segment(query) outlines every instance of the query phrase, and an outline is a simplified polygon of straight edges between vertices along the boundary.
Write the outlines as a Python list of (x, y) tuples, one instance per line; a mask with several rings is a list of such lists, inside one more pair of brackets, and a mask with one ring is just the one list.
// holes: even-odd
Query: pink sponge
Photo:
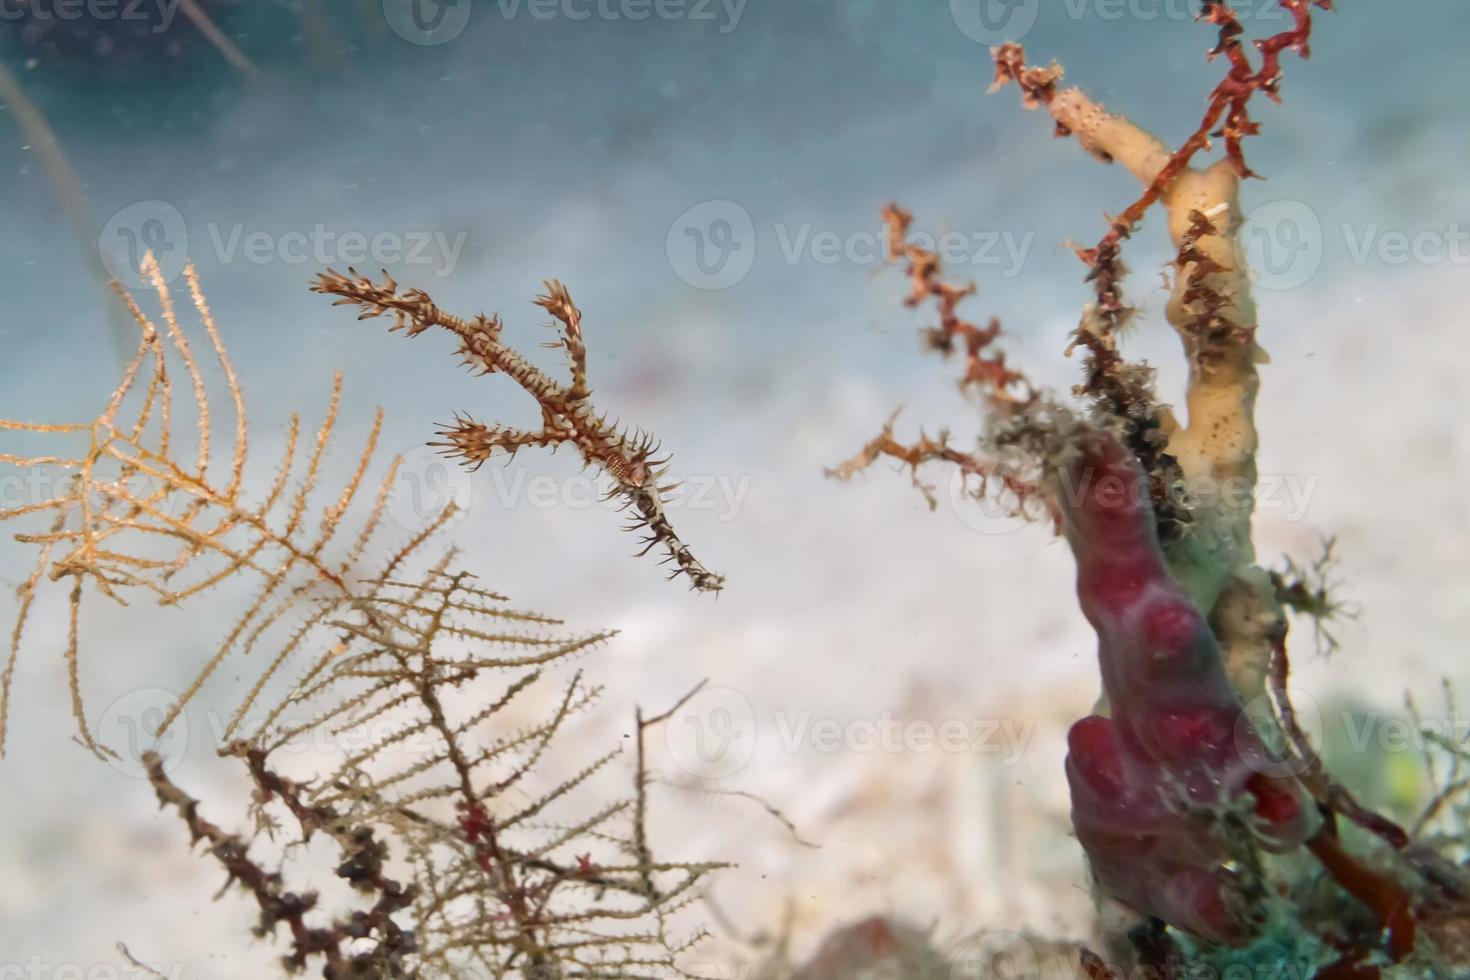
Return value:
[(1057, 495), (1066, 533), (1078, 564), (1078, 592), (1083, 612), (1098, 634), (1100, 670), (1111, 717), (1089, 716), (1070, 729), (1067, 766), (1074, 827), (1103, 889), (1134, 908), (1211, 940), (1236, 944), (1250, 938), (1243, 916), (1231, 899), (1237, 881), (1216, 821), (1201, 816), (1237, 807), (1251, 813), (1259, 843), (1275, 851), (1300, 845), (1314, 830), (1315, 813), (1296, 785), (1265, 776), (1271, 758), (1229, 682), (1214, 634), (1183, 588), (1170, 575), (1158, 541), (1146, 477), (1134, 458), (1111, 436), (1097, 432), (1084, 438), (1079, 457), (1062, 473)]

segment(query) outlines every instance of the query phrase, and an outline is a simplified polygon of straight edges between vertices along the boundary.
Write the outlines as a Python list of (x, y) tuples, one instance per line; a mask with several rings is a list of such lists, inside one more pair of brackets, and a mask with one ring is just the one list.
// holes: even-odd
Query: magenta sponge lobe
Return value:
[(1238, 895), (1239, 881), (1216, 818), (1228, 810), (1246, 813), (1257, 841), (1271, 850), (1285, 850), (1304, 842), (1313, 830), (1314, 813), (1297, 784), (1270, 777), (1272, 759), (1228, 679), (1216, 639), (1207, 621), (1169, 571), (1157, 535), (1147, 478), (1133, 457), (1110, 435), (1090, 432), (1060, 476), (1057, 494), (1065, 531), (1077, 561), (1080, 607), (1098, 635), (1100, 668), (1109, 714), (1085, 717), (1070, 729), (1067, 767), (1074, 827), (1102, 889), (1135, 909), (1213, 941), (1235, 944), (1250, 939), (1249, 921)]

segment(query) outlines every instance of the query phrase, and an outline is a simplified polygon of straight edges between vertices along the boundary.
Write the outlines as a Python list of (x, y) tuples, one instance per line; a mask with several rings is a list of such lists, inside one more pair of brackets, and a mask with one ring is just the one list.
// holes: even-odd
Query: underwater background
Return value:
[[(712, 774), (670, 752), (665, 774), (703, 781), (662, 801), (664, 835), (682, 852), (739, 859), (714, 892), (724, 914), (745, 933), (781, 930), (787, 903), (798, 948), (838, 922), (874, 912), (900, 916), (954, 938), (982, 927), (1079, 938), (1091, 915), (1080, 851), (1068, 835), (1063, 734), (1097, 696), (1094, 638), (1074, 606), (1071, 558), (1045, 527), (1019, 525), (960, 499), (941, 473), (937, 510), (884, 465), (851, 485), (824, 478), (903, 404), (900, 430), (979, 430), (947, 367), (918, 350), (901, 275), (881, 262), (880, 206), (896, 198), (929, 233), (956, 235), (981, 292), (967, 312), (1002, 317), (1011, 361), (1064, 392), (1078, 368), (1059, 356), (1090, 292), (1067, 240), (1093, 241), (1136, 191), (1121, 169), (1099, 167), (1006, 92), (990, 98), (988, 45), (1009, 38), (1168, 141), (1190, 132), (1221, 69), (1203, 58), (1214, 38), (1184, 1), (703, 0), (642, 6), (625, 0), (389, 0), (298, 5), (257, 1), (205, 5), (250, 66), (232, 65), (187, 19), (153, 3), (142, 28), (0, 18), (0, 61), (50, 123), (85, 191), (90, 232), (78, 231), (13, 107), (0, 112), (0, 418), (77, 421), (94, 415), (131, 345), (96, 267), (126, 280), (143, 247), (155, 249), (167, 275), (194, 261), (244, 381), (264, 473), (292, 409), (321, 414), (334, 370), (345, 374), (341, 472), (381, 404), (387, 451), (407, 454), (403, 502), (389, 512), (410, 533), (428, 505), (452, 496), (470, 507), (453, 534), (466, 566), (525, 606), (623, 633), (584, 667), (609, 688), (587, 738), (618, 737), (635, 703), (657, 710), (708, 677), (707, 732), (735, 746)], [(1466, 6), (1455, 0), (1348, 0), (1318, 22), (1310, 63), (1288, 63), (1283, 106), (1260, 105), (1246, 201), (1264, 348), (1259, 536), (1265, 551), (1309, 558), (1334, 534), (1355, 619), (1338, 625), (1339, 653), (1311, 658), (1309, 629), (1297, 628), (1297, 685), (1330, 717), (1398, 718), (1405, 691), (1442, 716), (1441, 678), (1470, 691), (1464, 638), (1470, 626), (1470, 432), (1464, 424), (1470, 273), (1470, 120)], [(116, 964), (115, 943), (194, 978), (260, 977), (273, 951), (246, 938), (246, 904), (233, 895), (210, 906), (218, 871), (189, 853), (134, 766), (102, 766), (71, 745), (60, 621), (23, 651), (0, 785), (0, 964)], [(421, 447), (452, 412), (532, 425), (536, 409), (513, 384), (456, 373), (434, 337), (408, 345), (306, 291), (320, 267), (386, 268), (457, 313), (501, 311), (519, 348), (543, 340), (532, 298), (551, 276), (565, 281), (584, 313), (592, 384), (603, 407), (659, 434), (692, 491), (675, 519), (700, 558), (730, 579), (718, 601), (668, 586), (618, 529), (571, 455), (525, 454), (469, 477)], [(155, 630), (105, 609), (92, 628), (90, 714), (104, 736), (192, 678), (220, 624), (154, 612)], [(1155, 215), (1131, 243), (1129, 295), (1147, 311), (1126, 349), (1158, 366), (1167, 398), (1183, 390), (1177, 342), (1162, 322), (1159, 272), (1172, 256)], [(969, 752), (819, 742), (811, 725), (956, 720), (977, 734)], [(205, 701), (169, 750), (197, 784), (226, 786)], [(1380, 768), (1390, 804), (1422, 791), (1408, 757)], [(810, 848), (729, 790), (756, 793), (789, 816)], [(28, 556), (8, 541), (0, 549), (5, 593), (28, 572)], [(24, 475), (0, 469), (1, 508), (28, 500)], [(1274, 29), (1274, 3), (1239, 4), (1248, 31)]]

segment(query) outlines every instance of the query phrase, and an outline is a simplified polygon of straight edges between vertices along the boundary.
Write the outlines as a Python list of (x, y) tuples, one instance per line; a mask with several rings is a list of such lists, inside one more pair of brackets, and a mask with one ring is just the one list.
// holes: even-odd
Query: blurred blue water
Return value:
[[(314, 262), (256, 264), (214, 246), (238, 226), (278, 238), (290, 231), (468, 234), (452, 275), (432, 266), (434, 286), (458, 304), (513, 307), (540, 273), (574, 281), (587, 305), (608, 304), (603, 331), (636, 330), (624, 313), (652, 302), (701, 302), (739, 323), (736, 361), (760, 362), (811, 337), (821, 310), (848, 321), (868, 314), (852, 292), (863, 269), (785, 262), (771, 228), (812, 225), (842, 234), (874, 227), (877, 204), (899, 195), (931, 226), (1033, 233), (1038, 244), (1019, 281), (988, 289), (1002, 313), (1015, 295), (1056, 297), (1061, 311), (1081, 297), (1074, 260), (1054, 247), (1068, 238), (1095, 238), (1104, 202), (1127, 200), (1125, 176), (1081, 164), (1068, 149), (1047, 146), (1045, 122), (1018, 110), (1013, 93), (987, 99), (988, 52), (960, 28), (973, 20), (965, 2), (756, 0), (734, 7), (687, 5), (681, 17), (603, 18), (592, 3), (469, 2), (469, 23), (452, 42), (421, 47), (400, 38), (376, 3), (338, 1), (309, 14), (282, 4), (209, 5), (262, 72), (254, 82), (232, 71), (178, 14), (169, 27), (185, 54), (135, 62), (22, 43), (12, 22), (4, 59), (54, 126), (84, 182), (98, 227), (134, 201), (166, 201), (187, 223), (189, 247), (221, 309), (264, 303), (293, 322), (252, 328), (249, 344), (298, 346), (304, 334), (338, 354), (340, 325), (299, 292)], [(1256, 110), (1267, 131), (1251, 152), (1272, 193), (1311, 186), (1315, 205), (1330, 209), (1368, 180), (1399, 209), (1432, 206), (1422, 161), (1449, 151), (1464, 161), (1463, 13), (1452, 0), (1419, 0), (1412, 4), (1351, 3), (1320, 20), (1315, 62), (1287, 60), (1286, 105)], [(1166, 136), (1186, 133), (1220, 68), (1204, 63), (1209, 28), (1190, 22), (1183, 0), (1044, 0), (1024, 38), (1035, 60), (1062, 59), (1071, 78)], [(84, 267), (39, 166), (13, 129), (0, 146), (5, 228), (0, 254), (13, 274), (2, 325), (8, 353), (0, 377), (46, 378), (58, 352), (89, 344), (102, 318), (94, 291), (69, 288)], [(760, 241), (753, 273), (725, 295), (703, 296), (672, 274), (665, 247), (669, 225), (692, 204), (731, 199), (751, 214)], [(1273, 5), (1254, 0), (1246, 24), (1261, 30)]]

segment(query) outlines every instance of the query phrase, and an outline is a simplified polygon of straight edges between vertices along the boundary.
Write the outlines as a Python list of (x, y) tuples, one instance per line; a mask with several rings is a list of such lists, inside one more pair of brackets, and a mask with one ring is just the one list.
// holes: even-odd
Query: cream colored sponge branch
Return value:
[[(1187, 486), (1210, 497), (1197, 529), (1171, 557), (1201, 608), (1211, 609), (1229, 578), (1255, 563), (1251, 538), (1257, 440), (1253, 411), (1259, 383), (1256, 365), (1266, 358), (1255, 342), (1256, 316), (1247, 274), (1236, 240), (1242, 222), (1238, 172), (1228, 159), (1202, 169), (1177, 166), (1177, 157), (1164, 142), (1122, 115), (1111, 113), (1077, 87), (1057, 88), (1064, 72), (1058, 64), (1043, 68), (1027, 66), (1020, 46), (1006, 45), (992, 50), (998, 67), (997, 85), (1013, 80), (1022, 88), (1028, 108), (1045, 108), (1057, 124), (1058, 135), (1071, 135), (1095, 158), (1124, 165), (1164, 207), (1177, 258), (1165, 316), (1181, 337), (1189, 364), (1186, 422), (1166, 420), (1167, 449), (1178, 462)], [(1179, 173), (1167, 177), (1172, 162)]]
[[(1183, 421), (1164, 412), (1163, 429), (1169, 454), (1177, 461), (1194, 521), (1190, 530), (1167, 546), (1171, 568), (1201, 610), (1213, 611), (1227, 592), (1235, 595), (1229, 620), (1276, 624), (1281, 613), (1269, 596), (1264, 574), (1256, 568), (1252, 536), (1258, 439), (1253, 415), (1259, 384), (1257, 365), (1267, 359), (1256, 341), (1256, 314), (1247, 271), (1237, 239), (1242, 223), (1239, 170), (1228, 157), (1202, 169), (1186, 165), (1188, 158), (1127, 118), (1110, 112), (1077, 87), (1058, 88), (1064, 69), (1055, 64), (1043, 68), (1028, 65), (1018, 44), (993, 48), (997, 69), (996, 86), (1015, 81), (1028, 108), (1044, 108), (1056, 123), (1058, 136), (1072, 136), (1094, 158), (1126, 167), (1146, 189), (1142, 198), (1114, 221), (1111, 236), (1126, 236), (1153, 201), (1163, 206), (1176, 256), (1166, 317), (1181, 338), (1189, 366)], [(1220, 637), (1233, 678), (1247, 697), (1259, 692), (1270, 652), (1259, 641), (1261, 629), (1250, 629), (1251, 639), (1238, 644), (1228, 630)]]

